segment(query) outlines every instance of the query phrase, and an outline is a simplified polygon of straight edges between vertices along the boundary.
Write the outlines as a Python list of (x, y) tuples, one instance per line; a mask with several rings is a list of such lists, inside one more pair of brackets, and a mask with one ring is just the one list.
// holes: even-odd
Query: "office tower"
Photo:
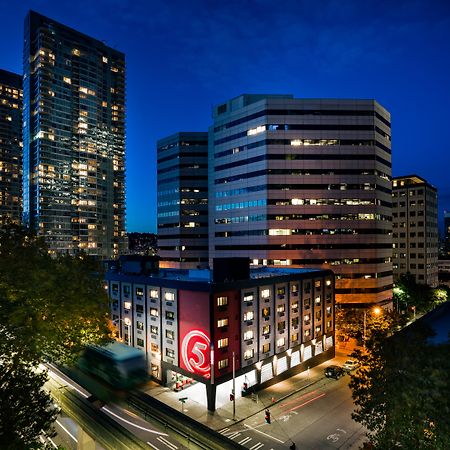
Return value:
[(22, 120), (21, 116), (22, 104), (22, 76), (0, 69), (0, 224), (9, 221), (16, 223), (21, 223), (21, 175), (22, 171), (21, 167), (22, 149)]
[(24, 222), (47, 240), (49, 247), (53, 252), (72, 254), (80, 250), (104, 259), (116, 256), (122, 251), (125, 235), (125, 67), (124, 54), (96, 40), (30, 10), (25, 21), (24, 64), (24, 121), (23, 194)]
[(438, 224), (437, 189), (422, 178), (416, 175), (397, 177), (393, 179), (392, 205), (393, 223), (393, 267), (394, 281), (402, 274), (410, 273), (414, 276), (417, 283), (426, 284), (436, 288), (438, 281)]
[(392, 249), (390, 114), (374, 100), (342, 100), (296, 99), (291, 95), (242, 95), (214, 108), (209, 143), (209, 235), (210, 257), (250, 256), (254, 265), (267, 265), (332, 269), (336, 275), (336, 303), (354, 306), (389, 302), (392, 296)]
[(158, 221), (158, 247), (161, 260), (161, 267), (182, 269), (191, 268), (204, 268), (208, 266), (208, 216), (207, 195), (208, 183), (207, 179), (208, 141), (208, 132), (180, 132), (160, 140), (157, 144), (158, 186), (157, 211)]
[(450, 212), (445, 211), (444, 214), (444, 254), (446, 258), (450, 258)]

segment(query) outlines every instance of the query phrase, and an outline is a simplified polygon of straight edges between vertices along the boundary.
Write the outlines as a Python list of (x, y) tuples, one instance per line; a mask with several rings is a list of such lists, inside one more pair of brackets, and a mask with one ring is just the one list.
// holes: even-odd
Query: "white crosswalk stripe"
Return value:
[(224, 434), (231, 429), (228, 428), (225, 428), (219, 431), (220, 434)]
[(254, 445), (254, 446), (249, 449), (251, 450), (258, 450), (264, 446), (264, 444), (260, 442)]
[(235, 432), (227, 436), (229, 439), (233, 439), (239, 436), (240, 435), (242, 434), (239, 432)]
[(252, 439), (251, 437), (247, 437), (243, 439), (238, 443), (241, 445), (245, 444), (251, 441)]

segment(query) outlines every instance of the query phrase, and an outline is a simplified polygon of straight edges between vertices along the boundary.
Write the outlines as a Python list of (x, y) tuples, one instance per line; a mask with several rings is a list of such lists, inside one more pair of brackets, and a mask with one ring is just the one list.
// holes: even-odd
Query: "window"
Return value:
[(315, 303), (316, 305), (320, 305), (321, 299), (320, 295), (319, 297), (318, 295), (315, 299)]
[(63, 77), (63, 81), (68, 84), (71, 84), (71, 79), (68, 77)]
[(170, 321), (174, 320), (175, 316), (175, 313), (172, 311), (166, 311), (165, 316), (166, 320), (172, 320)]
[(282, 305), (278, 305), (277, 308), (277, 312), (280, 313), (284, 313), (285, 311), (285, 306), (283, 303)]
[(249, 311), (244, 313), (244, 321), (249, 321), (253, 320), (254, 316), (254, 312), (253, 311)]
[(249, 302), (253, 301), (254, 298), (253, 293), (245, 293), (243, 297), (243, 299), (245, 302)]
[(320, 280), (316, 280), (315, 283), (315, 288), (320, 288), (321, 286), (321, 282)]
[(283, 297), (285, 294), (285, 287), (279, 287), (281, 288), (277, 288), (277, 294), (279, 297)]
[(159, 316), (159, 312), (158, 309), (154, 308), (150, 308), (150, 315), (154, 317), (158, 317)]
[(151, 351), (157, 353), (159, 352), (159, 346), (156, 344), (155, 343), (151, 343)]
[(142, 347), (144, 347), (144, 340), (140, 338), (137, 338), (137, 346)]
[(218, 369), (220, 370), (225, 368), (228, 367), (229, 362), (228, 359), (228, 358), (220, 360), (218, 362)]
[(219, 339), (217, 343), (218, 348), (224, 348), (228, 347), (228, 337), (220, 339)]
[(310, 320), (310, 315), (308, 314), (304, 316), (304, 320), (305, 324), (308, 324)]
[(151, 325), (150, 330), (151, 333), (154, 334), (158, 334), (158, 327), (153, 325)]
[(295, 318), (293, 318), (291, 324), (292, 322), (292, 326), (293, 328), (297, 328), (299, 323), (299, 318), (297, 317)]
[(266, 307), (262, 309), (262, 317), (266, 317), (270, 316), (270, 308), (268, 307)]
[(175, 351), (172, 349), (166, 348), (166, 356), (170, 358), (174, 358), (175, 356)]
[(265, 289), (261, 290), (261, 297), (262, 299), (266, 299), (270, 298), (270, 290), (268, 289)]
[(131, 302), (124, 302), (124, 309), (129, 310), (131, 309)]
[(136, 296), (141, 297), (144, 295), (143, 289), (141, 288), (136, 288), (136, 291), (135, 289)]
[(166, 338), (169, 339), (174, 340), (175, 338), (175, 334), (173, 330), (166, 330), (165, 333)]
[(331, 286), (331, 280), (327, 279), (326, 282), (326, 286)]
[(220, 328), (227, 327), (228, 325), (228, 318), (222, 318), (224, 319), (219, 319), (217, 322), (217, 327)]
[(311, 289), (311, 282), (305, 282), (304, 285), (304, 289), (305, 293), (310, 293)]
[(321, 325), (319, 325), (315, 327), (315, 330), (316, 334), (320, 333), (321, 331)]
[(253, 358), (254, 354), (254, 349), (249, 349), (244, 352), (244, 360), (248, 360), (252, 358)]
[(277, 324), (277, 328), (278, 332), (283, 332), (286, 326), (285, 327), (286, 323), (285, 321), (281, 321), (283, 322), (278, 322)]
[(164, 297), (166, 301), (174, 301), (175, 299), (175, 293), (173, 292), (165, 292)]
[(112, 284), (112, 290), (113, 294), (118, 294), (119, 287), (118, 284)]
[(270, 352), (270, 343), (267, 343), (263, 345), (262, 350), (263, 353), (267, 353)]
[(305, 337), (311, 336), (310, 335), (310, 329), (306, 329), (304, 332)]
[(245, 331), (244, 334), (243, 339), (245, 340), (249, 340), (253, 339), (254, 333), (253, 335), (253, 330), (247, 330), (249, 331)]
[(139, 304), (137, 304), (136, 307), (136, 313), (143, 313), (144, 311), (144, 306)]
[(294, 296), (298, 295), (299, 285), (297, 284), (293, 284), (291, 287), (291, 291)]
[(316, 315), (316, 320), (319, 320), (317, 321), (321, 320), (321, 311), (317, 311), (315, 317)]
[(144, 323), (139, 321), (137, 321), (136, 324), (137, 329), (139, 330), (143, 330), (144, 328)]
[(131, 290), (129, 285), (125, 285), (124, 287), (123, 285), (123, 292), (125, 297), (129, 297)]
[(304, 299), (304, 308), (305, 310), (309, 309), (311, 304), (311, 300), (310, 299), (306, 299), (305, 301)]
[(292, 310), (294, 313), (298, 312), (298, 303), (297, 301), (294, 303), (292, 303)]
[(294, 333), (293, 335), (292, 333), (291, 341), (293, 342), (298, 341), (298, 333)]
[(222, 297), (217, 297), (217, 306), (227, 306), (228, 304), (228, 297), (226, 296), (220, 296)]
[(281, 338), (277, 340), (277, 347), (283, 347), (285, 344), (285, 338)]
[(270, 334), (270, 325), (267, 325), (262, 328), (262, 333), (263, 335), (267, 335)]
[(326, 311), (327, 315), (331, 315), (332, 309), (330, 306), (326, 308)]
[(158, 299), (158, 290), (154, 289), (153, 289), (151, 290), (150, 291), (150, 298), (154, 299)]

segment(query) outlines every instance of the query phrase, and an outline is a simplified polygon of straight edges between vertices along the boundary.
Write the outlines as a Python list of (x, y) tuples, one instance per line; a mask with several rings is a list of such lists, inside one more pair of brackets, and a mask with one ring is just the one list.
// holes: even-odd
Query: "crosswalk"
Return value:
[(255, 443), (255, 440), (251, 437), (243, 437), (243, 432), (239, 431), (230, 430), (230, 428), (224, 428), (218, 432), (230, 439), (237, 441), (240, 445), (244, 445), (251, 450), (259, 450), (263, 448), (265, 444), (260, 442)]

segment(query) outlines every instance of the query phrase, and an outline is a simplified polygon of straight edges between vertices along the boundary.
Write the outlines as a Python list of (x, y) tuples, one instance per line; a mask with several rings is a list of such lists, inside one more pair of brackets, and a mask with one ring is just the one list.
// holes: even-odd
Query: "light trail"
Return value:
[(287, 402), (283, 403), (280, 404), (280, 407), (283, 407), (302, 399), (309, 396), (313, 395), (318, 392), (318, 390), (314, 390), (314, 391), (309, 392), (298, 397)]
[(75, 438), (65, 426), (58, 420), (56, 420), (56, 423), (71, 437), (77, 444), (78, 442), (77, 438)]
[(311, 399), (295, 407), (288, 410), (290, 412), (300, 408), (322, 397), (326, 395), (327, 394), (323, 393), (318, 396)]

